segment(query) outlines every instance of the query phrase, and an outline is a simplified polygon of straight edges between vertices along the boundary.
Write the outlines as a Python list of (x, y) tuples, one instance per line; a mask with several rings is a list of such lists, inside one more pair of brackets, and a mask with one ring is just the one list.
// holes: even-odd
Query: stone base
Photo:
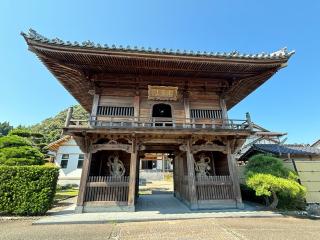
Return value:
[(198, 201), (198, 203), (193, 206), (189, 207), (193, 210), (209, 209), (213, 210), (218, 209), (216, 210), (225, 209), (235, 209), (237, 208), (237, 204), (235, 200), (201, 200), (203, 201)]
[(104, 212), (134, 212), (135, 210), (135, 206), (130, 206), (126, 205), (126, 206), (122, 205), (116, 206), (118, 205), (86, 205), (84, 206), (76, 206), (75, 211), (75, 213), (85, 213)]
[(206, 209), (211, 210), (230, 209), (244, 209), (244, 204), (242, 203), (238, 203), (234, 200), (230, 199), (224, 200), (205, 200), (199, 201), (196, 203), (192, 204), (188, 201), (180, 197), (176, 196), (176, 198), (186, 205), (190, 210), (204, 210)]

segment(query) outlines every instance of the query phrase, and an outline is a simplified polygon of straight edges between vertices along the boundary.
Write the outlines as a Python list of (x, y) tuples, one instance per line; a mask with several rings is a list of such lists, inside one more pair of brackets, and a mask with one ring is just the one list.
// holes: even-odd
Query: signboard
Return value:
[(176, 101), (177, 99), (178, 87), (164, 86), (154, 86), (148, 85), (148, 99), (151, 100), (159, 100)]

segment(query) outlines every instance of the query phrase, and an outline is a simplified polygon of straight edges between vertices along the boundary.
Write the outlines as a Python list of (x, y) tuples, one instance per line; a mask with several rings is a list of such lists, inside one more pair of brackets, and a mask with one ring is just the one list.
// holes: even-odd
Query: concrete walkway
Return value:
[(140, 196), (136, 207), (136, 212), (116, 212), (94, 213), (75, 214), (74, 212), (75, 204), (59, 212), (55, 212), (48, 216), (35, 221), (33, 224), (77, 224), (100, 223), (125, 222), (153, 221), (162, 220), (196, 219), (205, 218), (221, 218), (244, 217), (278, 217), (282, 215), (271, 211), (262, 211), (261, 207), (248, 204), (245, 204), (245, 209), (243, 210), (234, 209), (222, 210), (204, 210), (192, 211), (171, 194), (155, 194), (151, 195), (144, 195)]

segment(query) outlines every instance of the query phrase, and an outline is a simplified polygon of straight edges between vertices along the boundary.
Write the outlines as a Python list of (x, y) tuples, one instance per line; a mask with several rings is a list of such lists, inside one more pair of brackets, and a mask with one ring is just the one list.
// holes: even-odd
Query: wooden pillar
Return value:
[(239, 178), (236, 164), (234, 156), (231, 151), (230, 140), (227, 140), (227, 155), (229, 171), (231, 179), (232, 179), (233, 187), (234, 194), (237, 206), (237, 208), (243, 209), (244, 207), (242, 200), (240, 186)]
[(137, 165), (136, 170), (136, 179), (135, 194), (135, 198), (136, 200), (139, 196), (139, 186), (140, 170), (140, 154), (137, 154), (137, 163), (136, 167)]
[(173, 161), (174, 164), (173, 165), (174, 183), (174, 191), (175, 197), (182, 199), (181, 198), (181, 187), (183, 175), (183, 168), (182, 161), (181, 152), (175, 154), (175, 157)]
[(187, 92), (184, 95), (184, 106), (186, 121), (186, 123), (190, 123), (190, 109), (189, 96)]
[(69, 107), (68, 110), (66, 119), (65, 123), (65, 127), (68, 127), (70, 123), (70, 121), (72, 117), (73, 111), (73, 107)]
[(248, 124), (250, 130), (252, 131), (253, 129), (252, 123), (251, 119), (250, 114), (248, 111), (246, 114), (246, 120)]
[[(183, 185), (183, 181), (185, 177), (185, 155), (183, 154), (181, 154), (177, 161), (178, 166), (177, 170), (179, 178), (178, 180), (179, 188), (179, 192), (180, 190), (179, 194), (180, 198), (183, 198), (184, 197), (181, 191), (182, 191)], [(187, 200), (186, 198), (185, 200)]]
[(228, 116), (227, 109), (226, 105), (225, 100), (224, 98), (220, 98), (220, 105), (222, 112), (222, 123), (224, 127), (225, 127), (225, 126), (228, 122)]
[(94, 120), (95, 122), (97, 118), (98, 105), (99, 106), (100, 95), (96, 94), (93, 95), (93, 100), (91, 114), (90, 120), (92, 121), (91, 124), (91, 125), (95, 125), (95, 124)]
[(136, 141), (134, 138), (132, 141), (132, 149), (130, 163), (130, 171), (129, 186), (128, 205), (133, 210), (134, 210), (135, 200), (136, 182), (137, 172), (137, 150)]
[(77, 206), (75, 210), (76, 213), (82, 213), (83, 211), (85, 197), (86, 191), (86, 187), (89, 174), (90, 170), (91, 161), (92, 155), (90, 151), (89, 153), (85, 153), (84, 163), (83, 164), (81, 177), (80, 182), (79, 192), (77, 200)]
[(133, 104), (134, 108), (134, 117), (135, 121), (139, 121), (140, 111), (140, 97), (141, 96), (137, 95), (135, 97), (134, 95), (134, 100)]
[(195, 181), (194, 157), (191, 151), (191, 140), (192, 139), (188, 140), (186, 147), (187, 162), (188, 176), (188, 183), (190, 206), (191, 209), (198, 209), (197, 199), (197, 195)]
[(226, 105), (225, 100), (224, 98), (220, 98), (220, 105), (222, 112), (222, 118), (227, 120), (228, 118), (228, 114)]

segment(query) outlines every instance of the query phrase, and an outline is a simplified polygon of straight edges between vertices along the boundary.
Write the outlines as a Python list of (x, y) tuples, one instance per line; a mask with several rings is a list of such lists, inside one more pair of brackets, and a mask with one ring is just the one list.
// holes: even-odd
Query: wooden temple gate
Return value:
[(289, 59), (294, 53), (284, 49), (268, 54), (241, 54), (236, 51), (228, 53), (173, 51), (164, 49), (128, 48), (96, 44), (90, 41), (79, 43), (65, 42), (57, 38), (49, 39), (32, 30), (22, 34), (29, 48), (45, 65), (90, 115), (88, 120), (72, 118), (72, 109), (68, 114), (63, 132), (74, 137), (80, 147), (85, 154), (77, 206), (77, 211), (133, 211), (138, 195), (139, 161), (145, 152), (156, 150), (162, 152), (170, 151), (174, 156), (174, 195), (188, 205), (191, 209), (233, 207), (243, 207), (238, 178), (233, 154), (253, 132), (249, 114), (244, 121), (228, 119), (227, 111), (256, 89), (280, 69), (286, 66)]
[[(230, 143), (236, 144), (234, 140), (217, 136), (210, 139), (196, 138), (186, 138), (178, 141), (175, 139), (157, 140), (163, 144), (153, 145), (154, 138), (148, 140), (144, 137), (126, 135), (120, 136), (116, 139), (114, 135), (101, 137), (101, 134), (82, 137), (74, 137), (84, 151), (87, 145), (87, 151), (83, 169), (77, 207), (77, 212), (106, 211), (135, 211), (135, 204), (138, 199), (139, 169), (139, 159), (143, 156), (145, 152), (158, 150), (164, 152), (167, 148), (173, 155), (173, 166), (174, 196), (183, 202), (192, 209), (221, 208), (239, 208), (243, 207), (240, 192), (238, 178), (234, 169), (235, 164), (231, 150)], [(110, 165), (115, 158), (121, 163), (120, 168), (123, 172), (123, 176), (112, 176)], [(197, 169), (202, 166), (206, 168), (205, 174)], [(172, 141), (171, 146), (162, 143)]]

